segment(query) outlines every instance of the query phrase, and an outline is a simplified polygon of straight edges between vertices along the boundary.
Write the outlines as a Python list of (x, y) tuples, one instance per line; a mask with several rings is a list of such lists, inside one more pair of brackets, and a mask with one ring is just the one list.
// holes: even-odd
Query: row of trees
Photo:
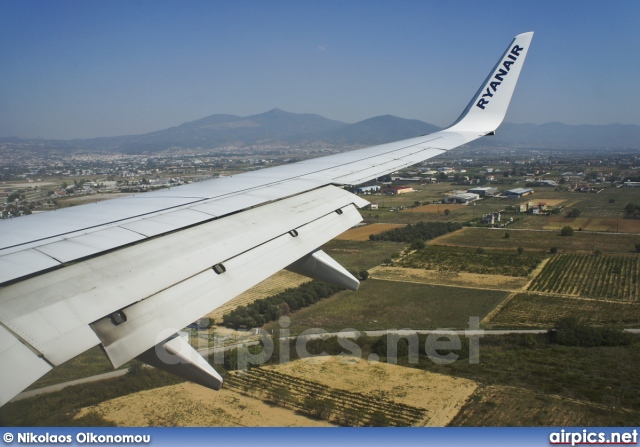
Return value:
[(337, 286), (323, 282), (314, 280), (303, 284), (295, 288), (291, 288), (272, 296), (262, 299), (257, 300), (245, 306), (240, 306), (223, 317), (223, 323), (238, 328), (242, 326), (249, 328), (259, 327), (270, 321), (275, 321), (283, 315), (287, 315), (288, 313), (315, 303), (321, 299), (329, 297), (343, 289)]
[(418, 240), (430, 240), (448, 233), (462, 228), (462, 224), (455, 222), (420, 222), (416, 224), (410, 224), (404, 227), (392, 229), (376, 235), (373, 234), (369, 236), (369, 239), (375, 241), (380, 240), (398, 242), (412, 242)]

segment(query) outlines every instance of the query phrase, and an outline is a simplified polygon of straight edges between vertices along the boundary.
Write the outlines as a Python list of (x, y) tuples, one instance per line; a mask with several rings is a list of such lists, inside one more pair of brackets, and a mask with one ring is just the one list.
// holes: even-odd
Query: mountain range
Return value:
[[(378, 116), (352, 124), (331, 120), (316, 114), (298, 114), (274, 109), (264, 113), (245, 117), (223, 114), (213, 115), (166, 129), (145, 134), (73, 140), (57, 140), (0, 138), (0, 142), (8, 142), (43, 148), (70, 150), (84, 149), (128, 153), (153, 153), (174, 147), (189, 148), (217, 148), (226, 146), (279, 145), (286, 146), (307, 145), (319, 145), (339, 147), (369, 146), (426, 134), (439, 130), (437, 126), (420, 121), (401, 118), (390, 115)], [(601, 125), (570, 125), (554, 122), (539, 125), (504, 123), (493, 137), (477, 140), (471, 146), (519, 147), (561, 149), (640, 149), (640, 126), (619, 124)]]

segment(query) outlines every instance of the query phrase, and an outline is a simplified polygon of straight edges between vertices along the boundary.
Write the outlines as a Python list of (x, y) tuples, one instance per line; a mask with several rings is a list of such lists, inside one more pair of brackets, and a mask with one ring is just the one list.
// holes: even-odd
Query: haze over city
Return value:
[(456, 119), (510, 37), (522, 32), (535, 31), (534, 48), (505, 121), (517, 123), (541, 123), (557, 121), (569, 124), (640, 124), (640, 62), (629, 43), (640, 41), (637, 24), (640, 8), (637, 2), (526, 2), (457, 3), (407, 2), (400, 4), (353, 2), (281, 3), (276, 5), (250, 1), (239, 4), (199, 2), (131, 2), (25, 1), (0, 4), (0, 49), (5, 63), (0, 78), (0, 135), (67, 139), (146, 133), (222, 112), (243, 116), (261, 113), (276, 107), (295, 113), (316, 113), (332, 119), (353, 123), (377, 115), (390, 114), (445, 126)]

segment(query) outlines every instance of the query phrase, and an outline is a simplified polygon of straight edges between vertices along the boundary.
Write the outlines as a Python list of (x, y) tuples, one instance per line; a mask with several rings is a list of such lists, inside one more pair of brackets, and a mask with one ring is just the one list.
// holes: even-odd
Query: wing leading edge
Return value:
[[(317, 248), (361, 219), (356, 209), (367, 202), (332, 185), (356, 185), (433, 157), (488, 134), (493, 134), (505, 116), (534, 33), (523, 33), (514, 38), (456, 122), (448, 128), (432, 134), (292, 164), (151, 193), (22, 218), (0, 224), (0, 405), (4, 404), (48, 370), (100, 343), (115, 366), (137, 357), (156, 366), (160, 364), (152, 352), (181, 352), (174, 334), (180, 328), (206, 314), (263, 279), (284, 268), (356, 289), (357, 280)], [(221, 378), (196, 355), (179, 354), (185, 368), (174, 365), (167, 369), (212, 388), (220, 388)]]

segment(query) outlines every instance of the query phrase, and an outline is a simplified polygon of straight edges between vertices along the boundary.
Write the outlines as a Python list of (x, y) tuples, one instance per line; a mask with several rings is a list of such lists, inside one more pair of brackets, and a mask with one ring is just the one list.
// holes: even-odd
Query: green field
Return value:
[[(467, 328), (469, 316), (483, 317), (507, 296), (506, 292), (397, 282), (371, 279), (363, 282), (357, 292), (343, 291), (312, 306), (302, 309), (291, 314), (291, 333), (296, 334), (310, 328), (321, 328), (330, 332), (339, 331), (346, 328), (354, 328), (360, 330), (378, 330), (400, 328), (422, 329), (445, 328)], [(274, 322), (266, 328), (278, 327)]]
[(152, 368), (140, 368), (134, 373), (111, 379), (72, 386), (56, 392), (36, 396), (7, 404), (0, 408), (0, 426), (108, 426), (113, 424), (105, 420), (99, 415), (95, 413), (90, 413), (82, 418), (73, 419), (80, 409), (111, 399), (149, 389), (180, 383), (185, 380), (174, 375)]
[[(617, 217), (622, 218), (624, 214), (623, 209), (626, 204), (632, 202), (637, 202), (639, 197), (638, 191), (631, 188), (607, 188), (598, 194), (573, 192), (571, 193), (561, 193), (566, 197), (570, 197), (573, 203), (570, 208), (578, 208), (582, 213), (581, 215), (587, 217)], [(613, 204), (609, 200), (614, 200)]]
[(638, 281), (638, 258), (633, 256), (604, 256), (565, 254), (563, 255), (555, 255), (545, 266), (532, 283), (529, 290), (533, 291), (589, 297), (611, 299), (627, 301), (637, 301), (639, 296)]
[[(627, 346), (605, 347), (573, 347), (550, 344), (546, 342), (546, 334), (538, 337), (528, 336), (485, 336), (480, 342), (480, 364), (471, 364), (463, 360), (457, 361), (449, 365), (438, 365), (427, 359), (420, 359), (420, 367), (433, 372), (442, 373), (474, 380), (484, 385), (512, 386), (529, 390), (539, 394), (556, 395), (571, 399), (583, 400), (617, 410), (621, 408), (629, 410), (626, 417), (619, 418), (615, 425), (637, 425), (638, 411), (640, 411), (640, 393), (635, 392), (640, 388), (640, 375), (636, 372), (640, 369), (639, 342)], [(522, 424), (541, 425), (538, 421), (525, 419), (523, 412)], [(610, 418), (603, 418), (597, 425), (605, 425)], [(525, 404), (521, 401), (522, 411)]]
[(568, 298), (523, 293), (515, 296), (496, 314), (484, 326), (494, 328), (548, 328), (553, 326), (559, 319), (572, 316), (576, 317), (585, 324), (626, 328), (640, 327), (640, 304), (586, 299)]
[[(481, 228), (466, 228), (429, 242), (434, 245), (449, 245), (471, 247), (480, 247), (496, 249), (515, 250), (520, 246), (527, 250), (543, 252), (549, 252), (551, 247), (557, 247), (559, 253), (592, 253), (597, 250), (603, 253), (636, 253), (635, 244), (640, 242), (640, 235), (616, 233), (593, 233), (576, 231), (573, 236), (561, 236), (559, 231), (510, 230)], [(510, 238), (504, 237), (508, 230)]]
[[(54, 368), (30, 386), (27, 390), (31, 390), (95, 375), (115, 371), (109, 360), (99, 347), (96, 346), (81, 354)], [(126, 364), (117, 369), (122, 369), (127, 368), (132, 365), (132, 361)]]
[(349, 270), (359, 271), (371, 268), (381, 264), (386, 258), (391, 258), (393, 254), (399, 253), (406, 248), (409, 244), (384, 241), (355, 241), (333, 240), (321, 247), (325, 252)]
[(395, 265), (402, 267), (444, 271), (457, 271), (481, 274), (490, 274), (520, 277), (527, 277), (542, 260), (543, 256), (539, 253), (524, 252), (521, 256), (515, 251), (511, 253), (500, 251), (485, 252), (479, 253), (474, 249), (458, 247), (434, 246), (429, 246), (422, 250), (417, 250), (399, 260)]
[(481, 386), (474, 394), (448, 426), (504, 426), (508, 427), (519, 426), (615, 426), (635, 425), (633, 420), (640, 418), (640, 412), (596, 404), (555, 395), (546, 395), (537, 391), (520, 388), (501, 386)]

